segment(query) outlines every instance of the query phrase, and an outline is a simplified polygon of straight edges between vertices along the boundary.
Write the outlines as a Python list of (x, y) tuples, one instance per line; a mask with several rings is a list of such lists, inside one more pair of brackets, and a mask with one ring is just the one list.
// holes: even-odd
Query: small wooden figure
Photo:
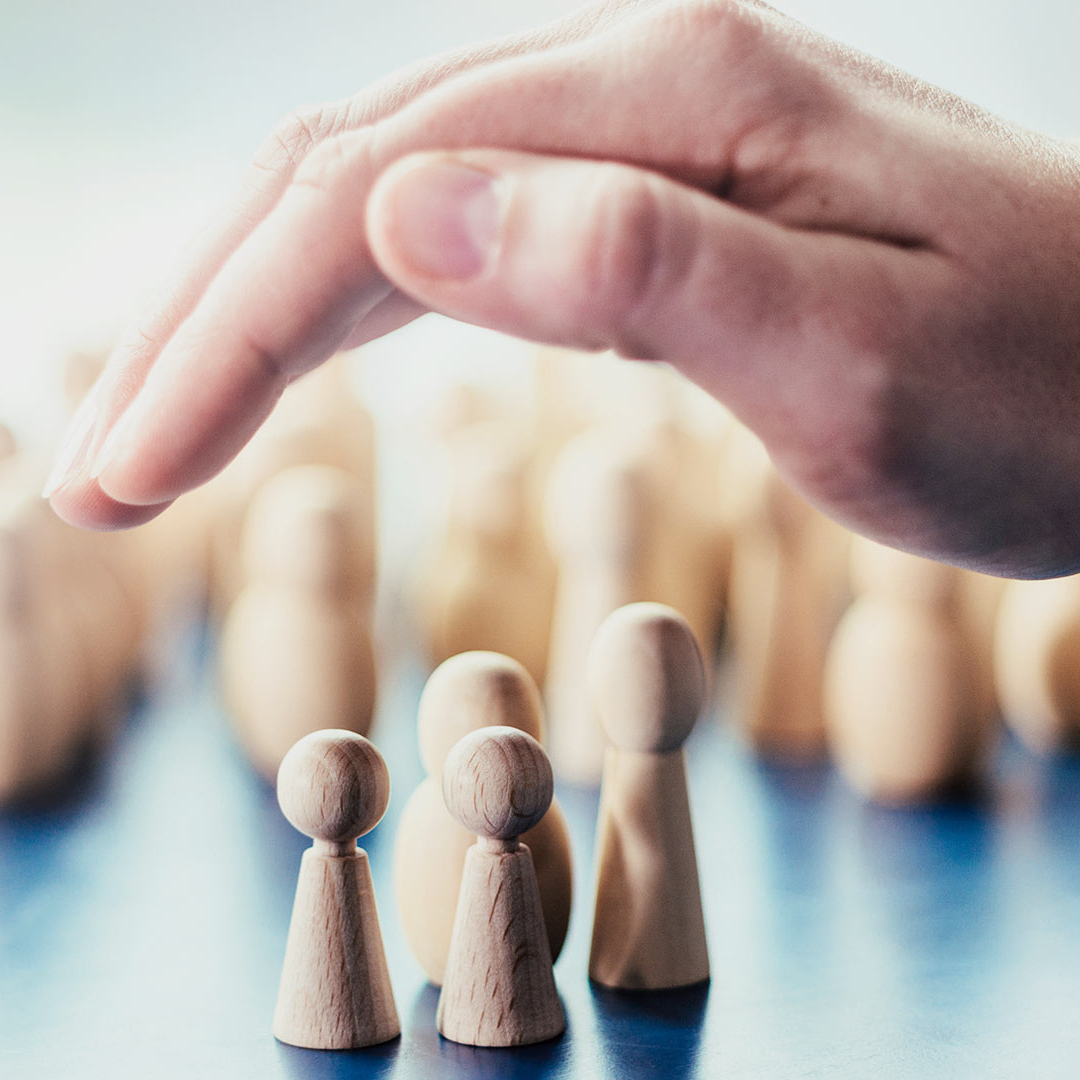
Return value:
[(244, 531), (244, 564), (248, 580), (229, 612), (222, 631), (221, 666), (224, 693), (241, 740), (255, 768), (270, 780), (288, 748), (307, 731), (338, 727), (366, 734), (372, 722), (376, 691), (376, 672), (371, 629), (371, 608), (375, 571), (364, 498), (351, 475), (330, 466), (308, 465), (283, 470), (264, 485), (250, 508)]
[(995, 653), (995, 676), (1005, 722), (1023, 743), (1039, 754), (1080, 749), (1080, 575), (1057, 579), (1033, 581), (1009, 581), (1005, 587), (996, 626)]
[(650, 602), (623, 606), (607, 618), (598, 631), (588, 658), (588, 690), (610, 744), (605, 761), (597, 844), (597, 890), (589, 973), (591, 979), (612, 988), (657, 990), (693, 985), (709, 978), (709, 964), (682, 746), (703, 706), (705, 677), (700, 650), (685, 619), (672, 608)]
[(853, 787), (867, 798), (891, 804), (927, 800), (958, 784), (976, 779), (985, 767), (996, 733), (978, 652), (978, 644), (961, 606), (961, 571), (860, 538), (852, 543), (852, 576), (857, 598), (840, 622), (826, 662), (825, 700), (831, 747), (840, 770)]
[(444, 982), (437, 1010), (437, 1027), (444, 1037), (468, 1045), (501, 1047), (532, 1044), (559, 1036), (565, 1029), (565, 1017), (555, 986), (551, 957), (531, 854), (518, 838), (541, 820), (552, 799), (553, 776), (546, 754), (533, 737), (512, 727), (490, 727), (471, 733), (457, 743), (447, 757), (443, 777), (444, 798), (451, 815), (479, 838), (467, 853)]
[(572, 439), (555, 461), (549, 478), (546, 502), (546, 531), (558, 568), (547, 676), (544, 690), (550, 729), (551, 760), (560, 777), (576, 784), (595, 787), (600, 783), (604, 756), (604, 739), (585, 695), (585, 663), (590, 642), (603, 619), (621, 605), (650, 598), (650, 517), (655, 505), (652, 473), (639, 441), (607, 428), (594, 428)]
[(825, 658), (835, 626), (846, 605), (847, 534), (793, 491), (778, 474), (757, 439), (744, 429), (736, 429), (722, 475), (723, 495), (733, 537), (729, 614), (735, 664), (736, 706), (732, 720), (746, 741), (758, 752), (775, 759), (799, 763), (824, 755), (826, 738), (822, 701)]
[(356, 839), (373, 829), (386, 811), (391, 787), (385, 761), (372, 743), (354, 732), (329, 730), (306, 735), (286, 754), (278, 774), (278, 800), (287, 819), (315, 843), (303, 854), (273, 1026), (274, 1035), (284, 1043), (315, 1049), (344, 1049), (365, 1047), (394, 1039), (401, 1031), (387, 968), (367, 854), (356, 846)]
[(422, 605), (432, 660), (437, 665), (453, 655), (475, 650), (497, 649), (522, 663), (536, 682), (543, 684), (547, 662), (554, 592), (554, 564), (536, 529), (529, 500), (529, 454), (520, 423), (490, 421), (469, 425), (448, 440), (452, 465), (452, 493), (444, 541), (423, 580)]
[[(509, 657), (491, 652), (466, 652), (446, 660), (428, 679), (418, 709), (418, 735), (421, 758), (429, 774), (411, 795), (402, 812), (395, 837), (394, 877), (398, 911), (406, 939), (432, 984), (442, 984), (466, 856), (476, 837), (450, 815), (442, 795), (444, 762), (451, 749), (466, 734), (492, 725), (517, 728), (542, 742), (543, 718), (539, 690), (522, 665)], [(552, 959), (557, 959), (567, 933), (572, 897), (572, 866), (568, 826), (555, 798), (541, 820), (521, 838), (532, 854)]]

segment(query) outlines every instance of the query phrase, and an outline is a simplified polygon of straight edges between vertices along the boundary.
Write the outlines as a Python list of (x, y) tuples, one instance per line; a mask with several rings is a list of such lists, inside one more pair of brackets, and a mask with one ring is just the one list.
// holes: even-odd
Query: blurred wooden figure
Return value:
[(228, 468), (207, 486), (208, 511), (212, 520), (209, 555), (210, 599), (213, 612), (223, 614), (241, 589), (245, 578), (241, 558), (243, 525), (249, 505), (263, 484), (284, 470), (303, 465), (328, 465), (352, 475), (355, 488), (368, 506), (361, 525), (369, 533), (363, 539), (363, 547), (375, 551), (375, 507), (376, 473), (375, 428), (372, 416), (350, 384), (346, 357), (338, 356), (291, 383), (272, 414)]
[(365, 734), (370, 728), (375, 707), (376, 673), (370, 621), (374, 580), (374, 555), (365, 500), (351, 475), (329, 466), (298, 466), (279, 473), (262, 487), (245, 520), (243, 551), (247, 583), (229, 611), (222, 632), (220, 662), (224, 694), (241, 740), (255, 768), (270, 780), (291, 744), (311, 729), (342, 728)]
[(1005, 722), (1024, 744), (1039, 753), (1080, 749), (1080, 575), (1050, 580), (1010, 581), (1005, 586), (997, 621), (995, 639), (995, 678)]
[(550, 476), (546, 500), (546, 533), (558, 570), (547, 678), (544, 689), (549, 725), (551, 763), (560, 777), (579, 785), (598, 786), (604, 759), (605, 741), (585, 691), (585, 668), (589, 647), (596, 630), (607, 615), (624, 604), (650, 598), (651, 514), (654, 506), (653, 477), (648, 462), (641, 457), (641, 442), (605, 428), (595, 428), (573, 439), (557, 458)]
[[(443, 981), (466, 854), (476, 837), (451, 816), (442, 795), (444, 762), (451, 748), (468, 733), (491, 726), (514, 727), (542, 741), (542, 706), (537, 688), (522, 665), (509, 657), (489, 652), (469, 652), (448, 659), (432, 674), (424, 689), (418, 712), (418, 735), (422, 762), (429, 774), (410, 797), (403, 810), (396, 833), (394, 853), (394, 879), (398, 910), (406, 939), (430, 982), (439, 986)], [(532, 853), (552, 961), (558, 958), (567, 933), (572, 897), (572, 866), (568, 826), (555, 798), (539, 822), (521, 837)]]
[(385, 761), (371, 742), (354, 732), (329, 730), (312, 733), (300, 740), (285, 756), (277, 777), (278, 800), (287, 819), (301, 832), (315, 840), (302, 859), (273, 1025), (274, 1035), (284, 1043), (315, 1049), (345, 1049), (365, 1047), (388, 1041), (401, 1032), (387, 967), (367, 855), (355, 842), (379, 823), (389, 803), (390, 781)]
[(825, 722), (822, 707), (824, 659), (845, 599), (847, 534), (804, 501), (778, 475), (757, 439), (744, 429), (739, 429), (724, 467), (722, 494), (733, 538), (729, 615), (735, 670), (736, 702), (732, 721), (751, 747), (767, 756), (795, 762), (818, 758), (825, 752)]
[(654, 990), (688, 986), (709, 978), (709, 964), (682, 746), (693, 727), (705, 698), (705, 678), (700, 651), (686, 620), (668, 606), (640, 602), (622, 608), (610, 615), (597, 632), (588, 660), (588, 690), (610, 743), (605, 760), (597, 844), (597, 888), (589, 972), (590, 979), (613, 988)]
[(447, 757), (442, 780), (447, 809), (459, 823), (479, 838), (467, 852), (445, 975), (437, 1010), (437, 1027), (444, 1037), (467, 1045), (504, 1047), (533, 1044), (556, 1037), (565, 1031), (565, 1019), (556, 988), (536, 877), (530, 851), (518, 838), (541, 821), (552, 799), (553, 775), (544, 751), (533, 737), (515, 728), (491, 727), (472, 732), (456, 744)]
[(852, 544), (852, 577), (857, 597), (839, 624), (828, 655), (825, 698), (831, 746), (840, 772), (862, 796), (889, 804), (927, 800), (957, 785), (978, 779), (986, 765), (997, 733), (982, 688), (977, 645), (960, 605), (961, 572), (955, 568), (897, 551), (858, 537)]
[(521, 662), (535, 681), (542, 685), (546, 672), (554, 593), (554, 568), (549, 553), (535, 530), (529, 503), (529, 455), (519, 427), (507, 422), (489, 421), (464, 427), (449, 440), (452, 469), (452, 491), (445, 540), (425, 577), (420, 594), (433, 663), (437, 664), (464, 651), (497, 650)]

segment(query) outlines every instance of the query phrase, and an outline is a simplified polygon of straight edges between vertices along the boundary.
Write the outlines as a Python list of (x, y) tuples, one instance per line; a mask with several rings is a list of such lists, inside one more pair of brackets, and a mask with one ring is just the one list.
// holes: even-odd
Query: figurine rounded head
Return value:
[(611, 742), (620, 749), (647, 752), (666, 752), (680, 748), (692, 729), (704, 702), (706, 682), (701, 652), (686, 619), (671, 607), (655, 603), (634, 603), (618, 609), (607, 617), (596, 633), (587, 664), (588, 690), (600, 723)]
[(506, 841), (513, 839), (537, 825), (550, 805), (553, 795), (553, 776), (551, 766), (542, 747), (531, 735), (512, 727), (486, 727), (466, 735), (450, 751), (443, 769), (443, 794), (449, 813), (467, 829), (483, 838)]
[(493, 725), (516, 728), (539, 740), (542, 736), (542, 701), (534, 680), (518, 661), (499, 653), (487, 651), (470, 651), (450, 657), (432, 673), (423, 691), (418, 710), (418, 738), (422, 762), (429, 775), (438, 776), (451, 749), (465, 734)]
[(368, 739), (352, 731), (329, 729), (314, 732), (302, 738), (288, 751), (279, 768), (277, 780), (278, 801), (285, 816), (298, 830), (312, 838), (333, 844), (352, 841), (372, 830), (386, 812), (390, 793), (389, 773), (382, 755)]

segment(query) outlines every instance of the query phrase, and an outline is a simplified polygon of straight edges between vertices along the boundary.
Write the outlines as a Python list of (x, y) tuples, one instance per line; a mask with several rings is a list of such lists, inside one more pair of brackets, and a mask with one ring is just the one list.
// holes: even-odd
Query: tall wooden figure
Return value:
[(565, 1031), (565, 1018), (555, 985), (550, 951), (531, 853), (517, 838), (540, 821), (552, 800), (553, 778), (550, 764), (540, 744), (527, 733), (509, 727), (485, 727), (466, 736), (455, 745), (446, 759), (443, 776), (444, 799), (452, 815), (479, 838), (467, 853), (437, 1017), (439, 1033), (452, 1041), (477, 1046), (509, 1046), (533, 1044), (553, 1038)]
[(356, 846), (356, 839), (373, 829), (384, 814), (389, 800), (389, 773), (380, 752), (365, 737), (345, 730), (322, 730), (305, 736), (285, 755), (278, 773), (278, 800), (285, 815), (296, 828), (315, 840), (303, 855), (273, 1026), (274, 1035), (283, 1042), (312, 1049), (348, 1049), (388, 1042), (401, 1031), (388, 974), (367, 855)]
[(599, 720), (610, 742), (605, 761), (597, 842), (597, 892), (589, 970), (592, 980), (612, 988), (656, 990), (694, 985), (709, 978), (709, 964), (682, 746), (702, 709), (706, 680), (700, 651), (686, 620), (669, 606), (637, 602), (614, 611), (599, 628), (588, 659), (588, 686)]

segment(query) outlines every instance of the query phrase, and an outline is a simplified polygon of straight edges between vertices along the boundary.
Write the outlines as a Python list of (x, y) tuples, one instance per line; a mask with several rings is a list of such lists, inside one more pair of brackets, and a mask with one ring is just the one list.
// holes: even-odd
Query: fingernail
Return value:
[(63, 435), (52, 466), (42, 492), (42, 498), (47, 499), (72, 480), (84, 463), (84, 459), (91, 442), (97, 417), (98, 389), (96, 384), (87, 394), (71, 418)]
[(500, 230), (501, 210), (497, 179), (489, 173), (445, 158), (435, 158), (413, 165), (396, 181), (392, 195), (393, 235), (402, 256), (420, 273), (439, 278), (469, 278), (479, 273), (488, 261), (497, 242)]

